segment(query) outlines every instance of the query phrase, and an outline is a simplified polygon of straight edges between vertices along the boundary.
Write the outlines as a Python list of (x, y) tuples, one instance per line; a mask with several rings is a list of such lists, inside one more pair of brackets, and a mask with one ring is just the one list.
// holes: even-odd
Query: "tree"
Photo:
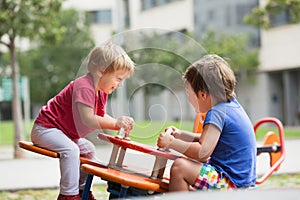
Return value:
[[(183, 71), (190, 63), (183, 56), (184, 52), (181, 56), (176, 50), (185, 45), (173, 35), (165, 35), (154, 32), (150, 32), (146, 31), (134, 37), (136, 43), (138, 40), (141, 42), (140, 47), (128, 53), (135, 63), (137, 67), (134, 76), (126, 81), (127, 91), (127, 96), (131, 96), (135, 91), (142, 90), (144, 97), (144, 110), (148, 111), (150, 108), (149, 96), (157, 94), (165, 89), (174, 90), (182, 88), (181, 77)], [(132, 45), (129, 39), (125, 41), (125, 48), (126, 50), (126, 45)], [(144, 112), (144, 118), (149, 120), (148, 112)], [(183, 37), (180, 33), (176, 36)], [(129, 44), (126, 43), (129, 41)]]
[(94, 42), (90, 33), (90, 25), (88, 16), (71, 8), (70, 10), (62, 10), (57, 16), (57, 23), (59, 27), (64, 27), (64, 32), (60, 36), (59, 42), (54, 43), (50, 43), (47, 41), (41, 41), (36, 47), (25, 52), (20, 52), (21, 70), (21, 74), (26, 75), (30, 80), (31, 102), (36, 103), (44, 103), (55, 95), (72, 80), (76, 77), (80, 66), (83, 60), (94, 46)]
[(202, 41), (204, 42), (202, 44), (208, 53), (212, 53), (217, 54), (221, 56), (227, 60), (235, 74), (238, 75), (243, 75), (256, 70), (259, 64), (258, 55), (258, 49), (253, 48), (253, 49), (249, 48), (249, 39), (247, 35), (243, 34), (230, 35), (223, 33), (217, 33), (211, 29), (205, 36)]
[[(205, 54), (210, 53), (214, 53), (226, 58), (229, 58), (228, 61), (236, 75), (243, 75), (256, 70), (258, 66), (258, 50), (249, 48), (249, 43), (248, 36), (244, 34), (234, 35), (228, 35), (224, 33), (218, 34), (214, 31), (210, 31), (205, 35), (203, 39), (198, 39), (191, 33), (152, 33), (146, 30), (144, 33), (138, 34), (134, 34), (134, 40), (136, 43), (139, 39), (142, 44), (136, 45), (139, 47), (129, 53), (130, 56), (136, 64), (136, 68), (135, 75), (127, 81), (127, 90), (129, 87), (129, 92), (127, 96), (133, 95), (137, 88), (142, 89), (144, 96), (145, 105), (145, 110), (149, 110), (149, 95), (157, 94), (158, 93), (165, 89), (178, 90), (183, 89), (181, 78), (182, 74), (190, 64), (201, 58)], [(126, 47), (126, 41), (129, 41), (129, 47), (132, 43), (130, 39), (126, 38), (125, 43), (125, 49)], [(149, 117), (145, 113), (145, 119)]]
[(7, 47), (10, 55), (10, 66), (12, 70), (13, 88), (13, 99), (12, 110), (13, 116), (15, 137), (14, 138), (14, 157), (17, 158), (23, 157), (23, 151), (18, 147), (18, 143), (22, 138), (22, 119), (20, 95), (18, 84), (19, 80), (19, 65), (16, 50), (17, 49), (16, 42), (16, 38), (41, 38), (49, 40), (55, 40), (57, 35), (63, 30), (56, 26), (56, 14), (60, 11), (61, 5), (61, 0), (33, 0), (29, 1), (25, 0), (0, 0), (0, 44), (1, 44)]
[(300, 21), (300, 0), (268, 0), (268, 2), (264, 5), (253, 8), (251, 13), (245, 15), (244, 19), (245, 23), (258, 27), (261, 27), (265, 29), (269, 28), (271, 26), (272, 18), (281, 13), (285, 12), (285, 13), (289, 19), (290, 23), (299, 23)]

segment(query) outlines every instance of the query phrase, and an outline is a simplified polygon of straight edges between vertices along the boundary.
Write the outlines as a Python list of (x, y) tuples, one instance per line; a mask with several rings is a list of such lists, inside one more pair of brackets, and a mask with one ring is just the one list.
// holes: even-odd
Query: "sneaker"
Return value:
[[(91, 191), (89, 191), (88, 198), (88, 200), (96, 200), (96, 199)], [(81, 198), (82, 197), (83, 191), (84, 190), (79, 190), (79, 194)]]
[(56, 199), (59, 200), (81, 200), (81, 195), (77, 194), (78, 195), (65, 195), (59, 194), (58, 198)]

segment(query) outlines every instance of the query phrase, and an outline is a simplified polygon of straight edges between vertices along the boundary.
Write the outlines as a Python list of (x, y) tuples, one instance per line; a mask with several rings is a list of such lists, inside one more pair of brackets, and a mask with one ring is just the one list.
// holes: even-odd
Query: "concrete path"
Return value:
[[(11, 190), (47, 188), (54, 188), (59, 186), (59, 163), (57, 159), (47, 157), (26, 151), (27, 156), (23, 159), (13, 159), (13, 151), (12, 147), (0, 147), (0, 191), (7, 190)], [(300, 140), (286, 140), (286, 149), (287, 153), (286, 158), (278, 172), (274, 174), (287, 173), (300, 173), (300, 161), (299, 157), (300, 147)], [(150, 155), (147, 155), (131, 150), (127, 152), (124, 163), (129, 164), (145, 170), (145, 173), (150, 173), (154, 161), (154, 157)], [(104, 162), (108, 163), (111, 150), (111, 145), (101, 145), (96, 147), (98, 157)], [(257, 170), (258, 174), (262, 174), (268, 167), (268, 158), (266, 155), (258, 156), (258, 161)], [(94, 184), (102, 184), (106, 183), (98, 178), (94, 178)], [(171, 166), (171, 162), (169, 162), (167, 166)], [(168, 169), (165, 175), (168, 176)]]

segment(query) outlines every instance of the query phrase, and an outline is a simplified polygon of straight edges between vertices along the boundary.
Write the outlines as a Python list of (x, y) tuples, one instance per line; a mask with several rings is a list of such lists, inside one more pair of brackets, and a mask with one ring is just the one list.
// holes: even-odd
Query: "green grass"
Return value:
[[(183, 122), (178, 121), (174, 122), (170, 121), (171, 122), (151, 121), (139, 121), (135, 122), (135, 126), (131, 133), (131, 140), (140, 142), (144, 143), (151, 144), (155, 144), (159, 133), (163, 132), (165, 128), (171, 125), (175, 126), (181, 129), (191, 131), (193, 126), (193, 121), (181, 121)], [(13, 123), (10, 121), (0, 121), (0, 145), (6, 144), (9, 145), (13, 143), (14, 134), (13, 127)], [(284, 128), (285, 134), (285, 139), (300, 139), (300, 127), (296, 128)], [(267, 132), (271, 131), (278, 132), (276, 127), (268, 127), (262, 126), (258, 128), (256, 136), (257, 140), (262, 140)], [(27, 135), (23, 135), (25, 139), (29, 140), (29, 134), (30, 130), (26, 130)], [(30, 127), (32, 126), (33, 122), (30, 122)]]
[[(11, 121), (0, 121), (0, 145), (5, 144), (3, 145), (8, 145), (13, 144), (14, 135), (14, 131), (13, 122)], [(25, 130), (24, 133), (28, 133), (23, 135), (25, 139), (29, 139), (29, 136), (30, 130), (25, 128), (29, 126), (29, 129), (32, 127), (33, 123), (33, 121), (31, 121), (29, 125), (26, 126), (25, 122), (24, 124), (23, 122), (23, 129)]]
[(300, 188), (300, 175), (299, 173), (297, 174), (288, 174), (272, 175), (263, 183), (258, 186), (258, 188), (265, 189), (284, 188)]
[[(164, 131), (165, 128), (171, 125), (173, 125), (181, 129), (183, 129), (191, 131), (193, 126), (193, 122), (189, 121), (183, 122), (169, 122), (151, 121), (153, 122), (147, 121), (141, 121), (139, 122), (135, 122), (135, 126), (133, 130), (131, 132), (131, 139), (135, 141), (141, 142), (149, 144), (153, 144), (154, 141), (155, 143), (160, 132)], [(12, 121), (0, 121), (0, 145), (3, 144), (8, 144), (8, 145), (13, 143), (14, 134)], [(25, 137), (23, 138), (28, 139), (29, 138), (29, 134), (23, 136)], [(30, 127), (32, 127), (33, 123), (33, 122), (34, 121), (30, 122)], [(31, 130), (26, 130), (27, 133), (31, 132), (29, 131)]]
[(143, 121), (139, 122), (135, 122), (135, 125), (133, 130), (131, 131), (130, 136), (133, 141), (135, 141), (150, 144), (156, 143), (158, 137), (160, 133), (164, 131), (165, 128), (172, 125), (181, 129), (192, 131), (193, 126), (193, 122), (191, 121), (186, 121), (180, 122), (178, 121), (174, 122), (170, 122), (150, 121)]
[[(3, 200), (50, 200), (57, 199), (58, 193), (59, 195), (59, 191), (56, 187), (55, 189), (45, 189), (29, 190), (9, 191), (0, 191), (0, 199)], [(101, 200), (102, 199), (107, 199), (108, 195), (105, 184), (101, 185), (93, 185), (93, 193), (96, 198), (97, 199)]]
[[(300, 127), (285, 127), (284, 129), (284, 133), (285, 139), (300, 139)], [(270, 131), (272, 131), (278, 134), (278, 129), (275, 127), (260, 127), (257, 129), (256, 136), (257, 140), (262, 140), (266, 133)]]

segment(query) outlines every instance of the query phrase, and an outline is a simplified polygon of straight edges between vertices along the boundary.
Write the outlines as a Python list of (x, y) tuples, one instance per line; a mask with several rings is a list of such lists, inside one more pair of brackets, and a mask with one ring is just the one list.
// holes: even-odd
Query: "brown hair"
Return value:
[(235, 90), (236, 80), (234, 74), (229, 65), (224, 59), (217, 55), (213, 54), (208, 54), (188, 67), (186, 71), (183, 76), (184, 83), (188, 82), (191, 86), (196, 95), (198, 96), (198, 92), (201, 91), (208, 93), (218, 102), (225, 101), (229, 102), (235, 95), (234, 88)]
[(106, 73), (115, 72), (113, 71), (121, 70), (128, 71), (131, 75), (134, 71), (134, 64), (133, 62), (124, 50), (119, 46), (110, 42), (94, 48), (89, 55), (87, 68), (89, 72), (93, 73), (97, 72)]

